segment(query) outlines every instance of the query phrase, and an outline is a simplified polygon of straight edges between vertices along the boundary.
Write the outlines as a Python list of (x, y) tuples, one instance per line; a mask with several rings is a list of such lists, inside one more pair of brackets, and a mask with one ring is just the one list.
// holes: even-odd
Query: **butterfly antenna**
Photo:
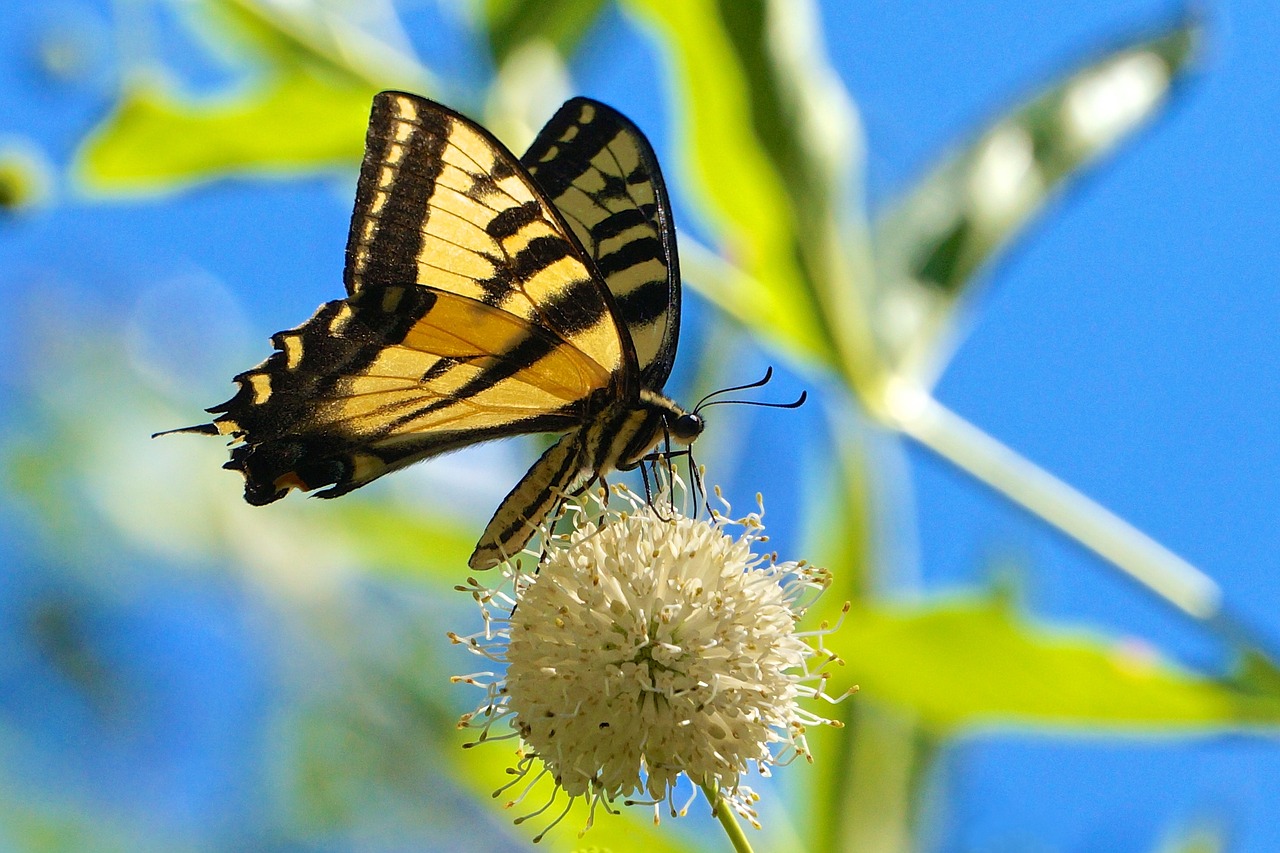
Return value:
[(739, 399), (723, 400), (716, 400), (711, 402), (700, 404), (698, 408), (704, 408), (712, 405), (729, 404), (740, 404), (760, 407), (782, 409), (796, 409), (803, 405), (807, 399), (807, 391), (802, 391), (799, 397), (795, 400), (789, 403), (782, 403), (746, 400)]
[(773, 369), (770, 365), (766, 370), (765, 375), (758, 381), (738, 386), (728, 387), (711, 392), (703, 397), (695, 406), (693, 410), (695, 413), (699, 410), (711, 399), (722, 394), (751, 389), (764, 386), (771, 380)]

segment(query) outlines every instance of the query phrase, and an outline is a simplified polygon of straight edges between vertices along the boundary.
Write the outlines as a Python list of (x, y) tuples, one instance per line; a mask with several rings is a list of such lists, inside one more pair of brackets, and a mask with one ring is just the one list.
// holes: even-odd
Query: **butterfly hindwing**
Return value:
[(656, 156), (644, 135), (630, 120), (608, 106), (584, 97), (569, 100), (548, 122), (521, 160), (570, 226), (609, 287), (636, 350), (642, 386), (655, 390), (662, 389), (674, 361), (680, 321), (680, 284), (674, 225), (666, 190)]
[(273, 336), (278, 351), (260, 366), (235, 378), (240, 393), (215, 410), (217, 431), (245, 440), (234, 448), (228, 466), (246, 475), (246, 499), (255, 504), (272, 502), (292, 487), (309, 490), (328, 486), (322, 497), (340, 495), (404, 464), (484, 440), (523, 433), (567, 430), (582, 422), (609, 397), (609, 373), (600, 365), (543, 329), (477, 300), (426, 287), (370, 287), (347, 299), (327, 303), (303, 326)]

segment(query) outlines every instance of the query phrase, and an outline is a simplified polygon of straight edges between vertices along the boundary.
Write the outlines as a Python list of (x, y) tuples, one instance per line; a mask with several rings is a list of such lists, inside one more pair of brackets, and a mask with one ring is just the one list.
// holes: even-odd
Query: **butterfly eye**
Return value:
[(678, 442), (684, 444), (689, 444), (700, 435), (705, 426), (705, 422), (697, 413), (685, 413), (676, 418), (670, 427), (671, 437)]

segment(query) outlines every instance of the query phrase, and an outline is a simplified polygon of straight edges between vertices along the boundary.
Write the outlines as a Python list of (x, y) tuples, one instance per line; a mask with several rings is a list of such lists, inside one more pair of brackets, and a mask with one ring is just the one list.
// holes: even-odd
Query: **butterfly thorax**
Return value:
[(633, 402), (619, 401), (611, 404), (584, 428), (582, 447), (589, 458), (583, 460), (589, 468), (601, 472), (632, 469), (658, 446), (671, 441), (687, 444), (693, 438), (674, 430), (676, 422), (686, 424), (690, 415), (674, 401), (655, 391), (641, 389), (639, 399)]
[[(639, 405), (617, 405), (612, 440), (608, 442), (611, 453), (604, 465), (596, 465), (596, 470), (631, 469), (663, 443), (690, 444), (701, 432), (701, 419), (684, 410), (675, 400), (647, 388), (641, 388)], [(695, 429), (690, 429), (690, 424), (696, 424)]]

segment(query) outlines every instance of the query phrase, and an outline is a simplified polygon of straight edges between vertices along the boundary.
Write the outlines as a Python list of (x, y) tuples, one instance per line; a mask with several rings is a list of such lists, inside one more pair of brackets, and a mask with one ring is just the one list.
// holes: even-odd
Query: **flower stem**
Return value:
[(886, 408), (894, 425), (907, 435), (1111, 562), (1165, 601), (1204, 624), (1222, 623), (1222, 591), (1213, 579), (1089, 497), (1049, 474), (943, 406), (922, 389), (899, 386), (886, 396)]
[(733, 846), (736, 853), (752, 853), (752, 848), (746, 837), (742, 827), (735, 817), (732, 809), (722, 797), (718, 788), (709, 783), (705, 783), (700, 787), (704, 794), (712, 805), (713, 812), (720, 822)]

